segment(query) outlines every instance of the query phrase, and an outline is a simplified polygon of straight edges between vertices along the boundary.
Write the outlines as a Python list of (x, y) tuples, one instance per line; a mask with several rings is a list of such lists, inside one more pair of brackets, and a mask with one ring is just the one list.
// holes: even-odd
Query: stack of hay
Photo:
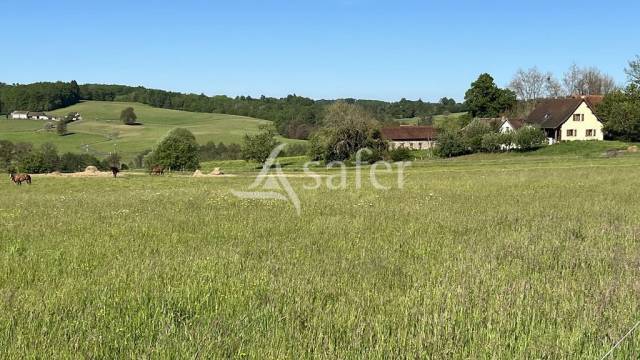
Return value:
[(224, 173), (219, 169), (221, 168), (215, 168), (210, 174), (210, 175), (215, 176), (223, 175)]
[(89, 166), (84, 170), (85, 174), (90, 175), (95, 175), (99, 173), (97, 167), (93, 166)]

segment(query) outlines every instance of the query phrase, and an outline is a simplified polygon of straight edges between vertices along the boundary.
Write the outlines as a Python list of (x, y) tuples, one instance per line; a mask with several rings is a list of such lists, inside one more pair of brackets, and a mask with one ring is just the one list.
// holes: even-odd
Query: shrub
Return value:
[(518, 149), (524, 151), (528, 151), (536, 149), (545, 146), (547, 143), (547, 139), (543, 131), (539, 129), (527, 126), (520, 129), (515, 133), (513, 141)]
[(307, 154), (309, 150), (309, 148), (306, 144), (300, 143), (296, 143), (292, 144), (289, 144), (285, 149), (286, 156), (301, 156)]
[(396, 162), (403, 161), (408, 161), (413, 159), (414, 158), (412, 153), (409, 149), (400, 147), (401, 148), (396, 148), (388, 151), (388, 155), (390, 159)]
[(488, 133), (483, 135), (481, 141), (481, 147), (482, 151), (487, 152), (499, 152), (503, 144), (501, 134), (492, 132), (493, 133)]
[(63, 172), (75, 172), (82, 171), (88, 166), (94, 166), (99, 167), (100, 161), (94, 156), (89, 154), (85, 154), (65, 153), (60, 158), (60, 165), (59, 170)]
[(483, 137), (487, 134), (495, 133), (494, 132), (491, 126), (485, 123), (478, 121), (473, 121), (465, 128), (463, 132), (465, 145), (469, 151), (474, 153), (482, 150), (482, 145)]
[(0, 168), (7, 168), (10, 164), (14, 157), (15, 146), (11, 141), (5, 140), (0, 140)]
[(437, 156), (444, 157), (451, 157), (463, 155), (467, 153), (467, 148), (465, 144), (463, 136), (458, 132), (442, 132), (438, 137), (436, 151)]
[(266, 161), (271, 153), (280, 143), (275, 138), (275, 131), (271, 129), (265, 129), (267, 130), (255, 135), (245, 135), (244, 142), (242, 148), (242, 156), (247, 161), (255, 161), (261, 164)]
[(150, 168), (156, 165), (161, 165), (168, 169), (175, 170), (181, 170), (192, 171), (199, 168), (198, 145), (194, 136), (189, 130), (181, 128), (176, 128), (171, 131), (158, 145), (155, 150), (145, 157), (145, 164)]
[(50, 143), (45, 143), (36, 151), (31, 152), (22, 158), (19, 163), (19, 168), (23, 171), (30, 173), (47, 173), (59, 170), (60, 164), (60, 159), (58, 155), (56, 147)]

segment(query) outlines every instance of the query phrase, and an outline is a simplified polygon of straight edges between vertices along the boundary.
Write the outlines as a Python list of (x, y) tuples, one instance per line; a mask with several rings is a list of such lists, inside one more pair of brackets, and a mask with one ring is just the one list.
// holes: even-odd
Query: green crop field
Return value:
[[(640, 156), (626, 154), (610, 159), (599, 156), (510, 156), (417, 162), (407, 169), (403, 189), (376, 190), (367, 182), (368, 168), (363, 171), (363, 188), (355, 188), (355, 171), (349, 170), (345, 189), (304, 189), (314, 181), (297, 176), (287, 178), (300, 200), (301, 216), (286, 201), (237, 199), (230, 190), (247, 190), (257, 171), (241, 166), (235, 177), (199, 178), (177, 175), (154, 177), (125, 173), (123, 178), (34, 177), (33, 185), (18, 187), (6, 181), (0, 182), (0, 358), (350, 358), (599, 359), (637, 322), (640, 309)], [(613, 358), (636, 358), (640, 347), (640, 332), (634, 332), (613, 353)], [(394, 185), (397, 174), (378, 172), (380, 183)]]
[[(257, 133), (260, 126), (271, 122), (253, 118), (220, 114), (196, 113), (156, 108), (136, 103), (85, 101), (70, 107), (50, 112), (52, 114), (63, 116), (72, 111), (80, 113), (83, 117), (82, 121), (69, 124), (68, 131), (72, 134), (65, 136), (58, 136), (55, 131), (47, 132), (41, 130), (46, 122), (33, 120), (0, 120), (0, 138), (16, 142), (23, 141), (39, 145), (46, 142), (54, 143), (60, 151), (80, 152), (85, 151), (85, 145), (89, 145), (89, 150), (100, 153), (119, 152), (126, 160), (142, 150), (152, 148), (162, 137), (172, 129), (178, 127), (186, 128), (193, 132), (200, 144), (209, 141), (229, 143), (241, 143), (244, 135)], [(134, 108), (141, 126), (131, 126), (123, 125), (119, 118), (121, 110), (130, 106)]]

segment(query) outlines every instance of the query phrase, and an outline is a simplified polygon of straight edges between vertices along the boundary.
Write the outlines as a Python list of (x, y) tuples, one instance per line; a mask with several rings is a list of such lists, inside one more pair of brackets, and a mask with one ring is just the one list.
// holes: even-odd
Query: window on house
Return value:
[(574, 114), (573, 116), (573, 120), (576, 121), (584, 121), (584, 114)]
[(586, 135), (587, 137), (591, 137), (596, 136), (596, 130), (594, 129), (587, 129), (586, 131)]
[(567, 132), (567, 137), (575, 137), (577, 134), (577, 130), (573, 129), (568, 129)]

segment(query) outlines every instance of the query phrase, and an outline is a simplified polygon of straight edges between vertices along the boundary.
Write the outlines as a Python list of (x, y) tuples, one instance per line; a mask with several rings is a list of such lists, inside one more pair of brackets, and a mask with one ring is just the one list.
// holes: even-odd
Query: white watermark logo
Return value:
[[(277, 157), (287, 144), (281, 144), (273, 150), (263, 165), (262, 169), (254, 181), (249, 187), (249, 189), (256, 189), (261, 188), (266, 191), (254, 191), (244, 192), (232, 190), (232, 193), (239, 198), (248, 199), (272, 199), (286, 201), (290, 202), (296, 210), (299, 216), (301, 212), (301, 207), (299, 198), (291, 186), (286, 176), (283, 172), (279, 162), (276, 162)], [(274, 175), (268, 173), (273, 169)], [(282, 191), (277, 192), (276, 190)]]
[[(249, 187), (249, 191), (240, 191), (232, 190), (233, 194), (239, 198), (246, 199), (268, 199), (288, 201), (294, 208), (299, 216), (301, 212), (301, 203), (297, 194), (287, 179), (288, 175), (284, 173), (280, 164), (276, 159), (287, 144), (280, 144), (271, 153), (253, 182)], [(329, 162), (326, 166), (326, 170), (340, 169), (337, 174), (320, 175), (312, 171), (310, 167), (322, 165), (319, 161), (310, 161), (303, 165), (304, 177), (313, 179), (313, 183), (303, 185), (304, 190), (319, 190), (323, 185), (330, 190), (345, 190), (348, 186), (348, 167), (344, 162), (338, 161)], [(377, 177), (377, 172), (382, 171), (390, 175), (395, 171), (397, 175), (397, 188), (401, 190), (404, 186), (405, 175), (404, 171), (412, 162), (394, 162), (378, 161), (369, 166), (369, 182), (375, 190), (383, 191), (390, 190), (394, 186), (382, 184)], [(363, 165), (368, 164), (362, 161), (363, 154), (372, 155), (372, 151), (366, 148), (358, 151), (355, 157), (355, 189), (361, 189), (363, 181)]]

